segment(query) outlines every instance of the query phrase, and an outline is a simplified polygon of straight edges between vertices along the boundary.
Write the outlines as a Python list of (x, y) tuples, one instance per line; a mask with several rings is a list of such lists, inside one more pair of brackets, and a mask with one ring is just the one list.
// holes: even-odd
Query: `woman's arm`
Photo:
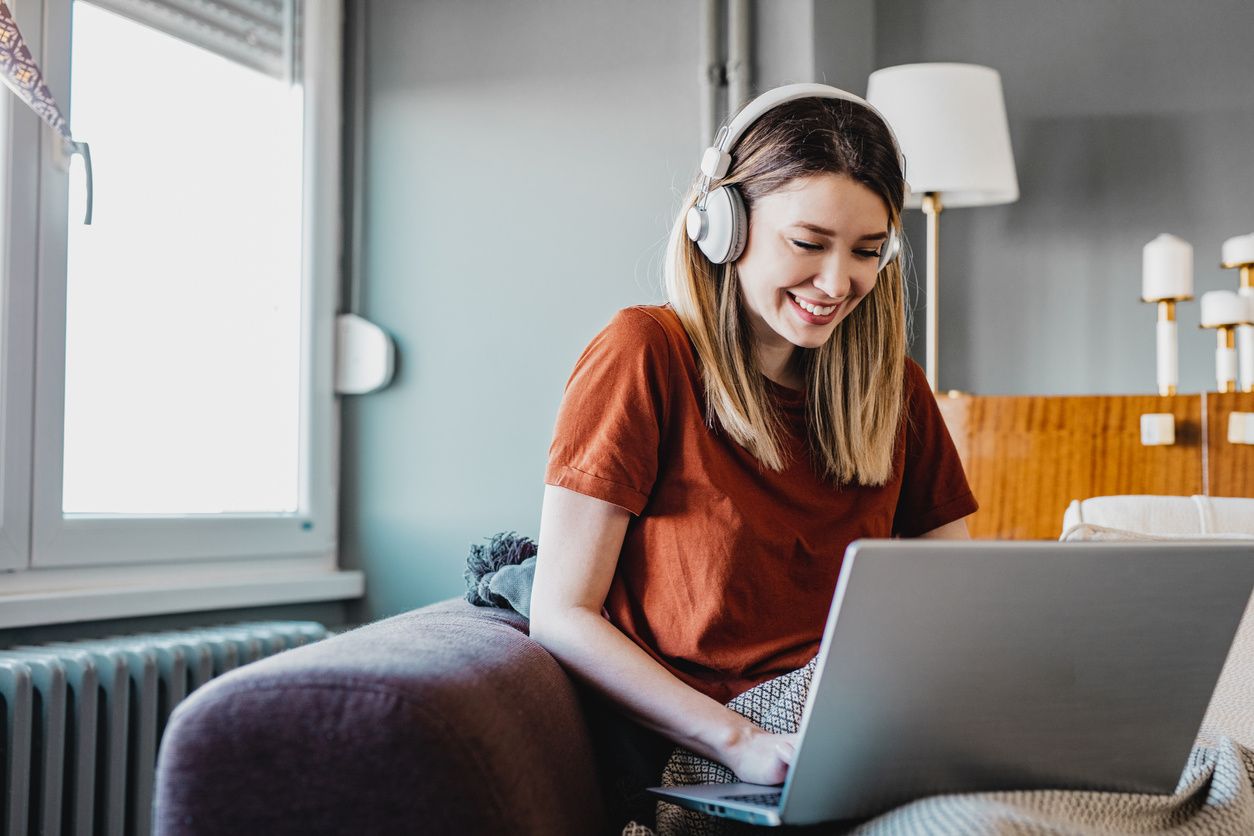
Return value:
[(970, 539), (970, 535), (966, 523), (966, 517), (962, 518), (946, 524), (920, 535), (920, 538), (939, 539)]
[(630, 515), (628, 511), (613, 504), (550, 484), (545, 489), (531, 607), (530, 636), (555, 656), (570, 673), (611, 699), (629, 717), (692, 751), (727, 765), (744, 781), (774, 785), (784, 781), (796, 735), (773, 735), (678, 679), (600, 614), (616, 567)]

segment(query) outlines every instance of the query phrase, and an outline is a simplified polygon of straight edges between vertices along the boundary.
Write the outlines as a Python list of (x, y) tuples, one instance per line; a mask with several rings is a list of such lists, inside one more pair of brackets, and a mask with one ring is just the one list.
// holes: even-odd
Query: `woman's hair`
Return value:
[[(837, 483), (884, 484), (889, 477), (902, 411), (905, 352), (905, 318), (900, 258), (881, 271), (873, 289), (836, 328), (831, 338), (817, 349), (796, 348), (798, 367), (805, 377), (809, 444), (815, 468)], [(712, 265), (685, 232), (685, 214), (700, 196), (699, 181), (694, 181), (671, 232), (665, 263), (666, 296), (696, 347), (706, 392), (706, 422), (713, 430), (718, 422), (728, 434), (771, 470), (780, 471), (789, 463), (781, 414), (767, 394), (767, 384), (756, 360), (750, 326), (742, 302), (736, 263)], [(845, 175), (870, 189), (884, 201), (891, 225), (898, 227), (905, 185), (893, 139), (878, 115), (859, 104), (838, 99), (804, 98), (782, 104), (765, 113), (732, 149), (733, 165), (725, 177), (710, 187), (736, 185), (750, 217), (758, 200), (801, 178), (826, 173)]]

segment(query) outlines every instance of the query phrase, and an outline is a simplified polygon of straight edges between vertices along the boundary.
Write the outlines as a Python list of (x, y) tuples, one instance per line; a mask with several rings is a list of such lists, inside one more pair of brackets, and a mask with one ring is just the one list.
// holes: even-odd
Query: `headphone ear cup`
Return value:
[(881, 271), (894, 261), (899, 257), (902, 249), (901, 234), (897, 227), (890, 226), (889, 234), (881, 249), (877, 272)]
[(712, 190), (706, 198), (704, 234), (698, 240), (698, 245), (709, 261), (714, 264), (723, 264), (735, 259), (743, 249), (745, 234), (745, 212), (743, 202), (737, 190), (732, 185)]
[(734, 262), (741, 256), (745, 248), (747, 241), (748, 224), (747, 215), (743, 199), (736, 187), (727, 187), (730, 198), (733, 219), (732, 242), (727, 262)]

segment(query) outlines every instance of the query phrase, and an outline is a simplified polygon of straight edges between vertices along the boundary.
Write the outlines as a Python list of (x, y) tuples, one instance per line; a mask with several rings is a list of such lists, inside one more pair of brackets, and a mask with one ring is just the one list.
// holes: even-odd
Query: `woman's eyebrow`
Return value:
[[(808, 222), (802, 221), (798, 221), (793, 224), (793, 226), (802, 228), (818, 234), (830, 237), (835, 237), (836, 233), (832, 230), (822, 226)], [(887, 238), (887, 231), (879, 231), (881, 232), (869, 233), (858, 238), (859, 241), (870, 241), (879, 240)]]
[(817, 234), (834, 237), (836, 233), (832, 230), (813, 223), (802, 221), (797, 221), (793, 225), (813, 232)]

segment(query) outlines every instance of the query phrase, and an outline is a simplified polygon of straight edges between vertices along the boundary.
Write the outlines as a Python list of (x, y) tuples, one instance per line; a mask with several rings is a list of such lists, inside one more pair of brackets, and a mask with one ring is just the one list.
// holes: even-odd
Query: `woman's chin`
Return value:
[(814, 349), (820, 347), (830, 340), (840, 319), (826, 325), (821, 326), (803, 325), (794, 325), (788, 330), (787, 339), (794, 345), (801, 348)]

